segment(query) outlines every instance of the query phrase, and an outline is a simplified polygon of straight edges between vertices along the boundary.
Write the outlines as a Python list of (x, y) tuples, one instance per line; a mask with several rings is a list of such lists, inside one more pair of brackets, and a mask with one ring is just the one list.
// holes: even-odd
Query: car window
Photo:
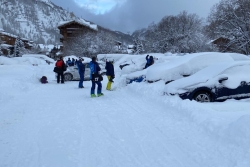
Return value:
[(223, 72), (222, 74), (228, 77), (228, 80), (223, 83), (228, 87), (233, 88), (234, 88), (238, 86), (239, 86), (242, 81), (246, 81), (248, 83), (250, 82), (250, 78), (248, 72), (249, 74), (250, 69), (250, 65), (244, 65), (240, 66), (236, 66), (228, 69)]

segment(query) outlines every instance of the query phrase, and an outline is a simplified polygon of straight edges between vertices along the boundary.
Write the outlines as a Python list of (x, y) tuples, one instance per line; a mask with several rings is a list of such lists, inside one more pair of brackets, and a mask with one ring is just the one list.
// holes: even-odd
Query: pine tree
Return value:
[(144, 50), (142, 42), (139, 38), (136, 38), (134, 41), (134, 52), (133, 53), (137, 55), (142, 53)]
[(19, 35), (16, 39), (14, 47), (14, 57), (21, 57), (23, 48), (24, 46), (22, 40), (21, 40)]

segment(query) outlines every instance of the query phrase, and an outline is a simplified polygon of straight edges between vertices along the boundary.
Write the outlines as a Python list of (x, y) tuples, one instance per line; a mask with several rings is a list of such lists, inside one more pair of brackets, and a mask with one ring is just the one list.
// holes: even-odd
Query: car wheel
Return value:
[(204, 103), (205, 102), (211, 102), (212, 100), (211, 96), (208, 92), (204, 91), (201, 91), (195, 94), (193, 99), (198, 102)]
[(65, 73), (64, 76), (64, 80), (67, 81), (71, 81), (73, 79), (73, 75), (69, 73)]

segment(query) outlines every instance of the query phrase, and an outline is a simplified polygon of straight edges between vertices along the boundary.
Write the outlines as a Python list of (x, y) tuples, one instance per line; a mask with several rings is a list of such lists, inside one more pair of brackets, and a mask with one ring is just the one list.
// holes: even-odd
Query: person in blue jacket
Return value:
[(100, 80), (99, 73), (99, 72), (101, 69), (99, 65), (96, 61), (96, 57), (93, 57), (91, 62), (89, 63), (90, 69), (90, 78), (92, 82), (91, 93), (91, 97), (96, 97), (95, 92), (95, 87), (96, 83), (98, 85), (97, 90), (97, 96), (100, 97), (98, 96), (103, 96), (104, 94), (102, 92), (102, 84)]
[(84, 61), (84, 59), (80, 59), (78, 62), (78, 70), (80, 77), (80, 79), (78, 87), (80, 88), (84, 88), (83, 83), (84, 80), (85, 66), (82, 62)]
[(148, 54), (146, 57), (146, 62), (147, 60), (145, 67), (145, 69), (150, 66), (154, 64), (154, 60), (153, 56), (148, 57), (150, 56)]
[(69, 57), (68, 60), (66, 62), (67, 66), (71, 66), (72, 61), (71, 60)]
[(108, 82), (106, 88), (107, 90), (111, 90), (111, 86), (114, 78), (115, 78), (114, 70), (113, 61), (106, 61), (106, 66), (105, 66), (107, 78), (108, 78)]

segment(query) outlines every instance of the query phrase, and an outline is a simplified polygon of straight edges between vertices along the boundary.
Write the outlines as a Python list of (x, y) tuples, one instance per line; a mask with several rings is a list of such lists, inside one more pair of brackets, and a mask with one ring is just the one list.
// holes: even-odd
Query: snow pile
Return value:
[(2, 56), (0, 56), (0, 65), (31, 65), (35, 66), (40, 65), (44, 65), (49, 64), (44, 60), (39, 58), (33, 57), (28, 57), (30, 56), (24, 57), (16, 57), (10, 58)]
[(165, 82), (178, 79), (181, 78), (186, 75), (191, 75), (204, 68), (215, 63), (220, 62), (229, 62), (241, 60), (250, 60), (248, 57), (240, 54), (223, 53), (209, 52), (206, 52), (202, 53), (196, 53), (183, 56), (178, 59), (175, 59), (167, 63), (163, 63), (156, 65), (158, 66), (153, 66), (147, 71), (146, 78), (149, 82), (150, 81), (164, 80)]
[(47, 62), (51, 63), (55, 63), (55, 60), (45, 55), (39, 54), (25, 54), (21, 56), (24, 57), (33, 57), (41, 59), (46, 61)]

